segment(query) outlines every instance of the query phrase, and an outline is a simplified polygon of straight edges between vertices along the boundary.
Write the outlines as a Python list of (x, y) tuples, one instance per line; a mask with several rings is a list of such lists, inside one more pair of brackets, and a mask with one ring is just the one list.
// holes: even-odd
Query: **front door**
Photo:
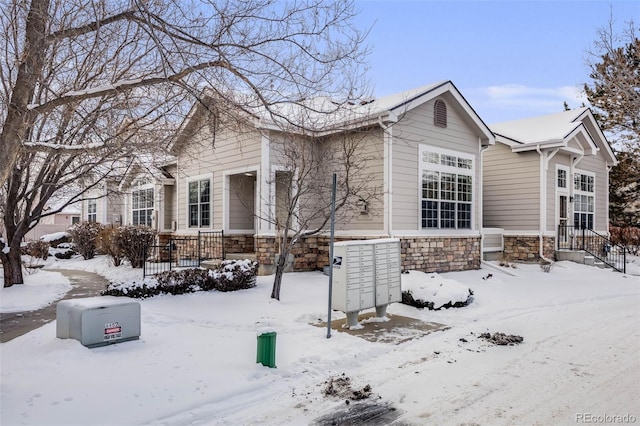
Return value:
[(568, 199), (567, 195), (559, 195), (558, 212), (558, 223), (559, 227), (558, 232), (558, 248), (568, 248), (569, 239), (568, 218)]

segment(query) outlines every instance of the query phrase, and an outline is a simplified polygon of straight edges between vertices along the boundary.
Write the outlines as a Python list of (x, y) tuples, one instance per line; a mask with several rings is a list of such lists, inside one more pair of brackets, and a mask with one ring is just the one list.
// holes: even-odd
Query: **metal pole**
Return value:
[(337, 177), (336, 173), (333, 173), (332, 180), (331, 216), (330, 236), (329, 257), (329, 280), (328, 303), (327, 337), (327, 338), (331, 338), (331, 322), (332, 300), (332, 291), (333, 269), (333, 262), (335, 222), (335, 210), (336, 188)]

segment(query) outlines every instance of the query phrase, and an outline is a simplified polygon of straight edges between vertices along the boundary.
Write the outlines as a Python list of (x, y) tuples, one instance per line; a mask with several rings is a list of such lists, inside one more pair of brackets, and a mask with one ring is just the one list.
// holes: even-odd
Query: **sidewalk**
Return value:
[(0, 343), (4, 343), (25, 334), (50, 322), (56, 319), (56, 311), (57, 301), (62, 300), (76, 298), (97, 296), (106, 286), (109, 282), (105, 278), (97, 274), (89, 272), (76, 270), (54, 269), (53, 272), (59, 272), (69, 279), (72, 289), (68, 292), (60, 299), (43, 308), (37, 310), (22, 312), (4, 313), (0, 314)]

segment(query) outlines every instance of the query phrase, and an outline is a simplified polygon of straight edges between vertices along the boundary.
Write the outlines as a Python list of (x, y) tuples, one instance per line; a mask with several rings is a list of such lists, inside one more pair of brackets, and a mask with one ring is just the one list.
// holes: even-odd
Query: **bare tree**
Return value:
[(30, 0), (4, 0), (1, 7), (0, 36), (4, 56), (0, 69), (4, 91), (0, 96), (3, 123), (0, 135), (0, 180), (2, 190), (4, 231), (1, 258), (5, 271), (5, 286), (23, 282), (20, 266), (19, 245), (25, 234), (45, 215), (61, 210), (69, 202), (60, 204), (59, 209), (43, 212), (47, 202), (65, 190), (71, 190), (70, 203), (81, 197), (78, 188), (90, 188), (102, 179), (122, 173), (127, 157), (141, 152), (157, 150), (163, 140), (171, 134), (203, 86), (208, 86), (220, 97), (242, 109), (264, 108), (273, 116), (278, 116), (278, 105), (298, 102), (314, 95), (325, 95), (337, 99), (359, 96), (356, 84), (361, 78), (364, 36), (353, 26), (354, 8), (351, 0), (332, 1), (312, 0), (285, 2), (274, 0), (153, 0)]
[(279, 300), (282, 278), (288, 257), (294, 247), (303, 239), (327, 230), (331, 214), (332, 174), (337, 174), (336, 206), (336, 222), (345, 224), (365, 212), (368, 207), (381, 201), (383, 183), (376, 181), (382, 174), (371, 167), (375, 164), (381, 164), (382, 153), (372, 149), (369, 138), (376, 134), (376, 130), (362, 129), (361, 130), (341, 131), (329, 136), (320, 137), (288, 135), (273, 145), (273, 151), (279, 161), (280, 170), (276, 172), (272, 182), (276, 190), (274, 204), (274, 216), (268, 219), (276, 227), (278, 238), (278, 251), (276, 269), (271, 297)]

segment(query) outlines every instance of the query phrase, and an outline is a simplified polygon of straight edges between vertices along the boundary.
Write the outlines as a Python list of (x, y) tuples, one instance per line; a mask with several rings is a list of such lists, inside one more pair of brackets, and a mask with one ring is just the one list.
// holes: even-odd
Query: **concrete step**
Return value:
[(596, 261), (594, 257), (590, 255), (585, 255), (583, 261), (583, 262), (585, 265), (594, 266)]
[(247, 259), (249, 260), (256, 261), (257, 260), (256, 253), (229, 253), (225, 255), (226, 260), (243, 260)]

